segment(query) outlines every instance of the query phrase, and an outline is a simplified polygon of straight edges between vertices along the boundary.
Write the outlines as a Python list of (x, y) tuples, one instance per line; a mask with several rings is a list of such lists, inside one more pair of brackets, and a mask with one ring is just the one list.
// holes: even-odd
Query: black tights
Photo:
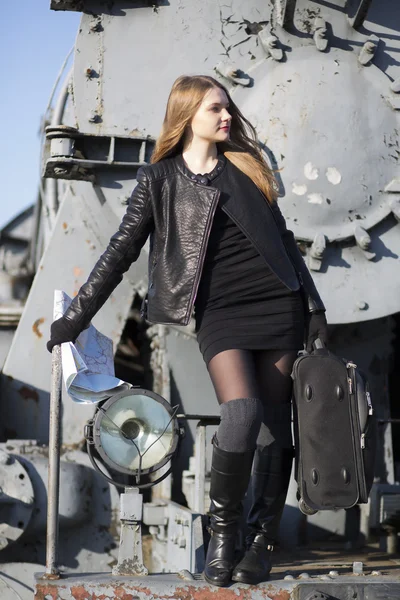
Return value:
[(219, 353), (210, 360), (208, 368), (219, 404), (238, 398), (259, 398), (264, 405), (279, 404), (290, 402), (292, 387), (291, 372), (293, 363), (297, 355), (297, 351), (271, 350), (253, 350), (231, 349)]
[[(249, 450), (252, 445), (255, 421), (257, 428), (256, 434), (258, 446), (265, 446), (276, 442), (283, 447), (291, 447), (290, 406), (292, 388), (291, 369), (297, 354), (297, 351), (271, 350), (253, 350), (231, 349), (219, 353), (211, 359), (208, 365), (208, 370), (220, 405), (239, 399), (243, 403), (238, 402), (228, 406), (233, 416), (226, 419), (225, 423), (221, 420), (220, 430), (228, 444), (225, 450), (234, 451), (234, 444), (230, 447), (229, 440), (228, 427), (234, 428), (236, 423), (236, 430), (232, 430), (232, 438), (242, 436), (244, 446), (248, 440)], [(241, 410), (246, 403), (242, 399), (256, 399), (263, 405), (258, 415), (253, 411), (253, 428), (246, 426), (240, 431), (240, 421), (242, 417), (239, 411), (235, 424), (235, 405)], [(221, 407), (221, 417), (228, 407)]]

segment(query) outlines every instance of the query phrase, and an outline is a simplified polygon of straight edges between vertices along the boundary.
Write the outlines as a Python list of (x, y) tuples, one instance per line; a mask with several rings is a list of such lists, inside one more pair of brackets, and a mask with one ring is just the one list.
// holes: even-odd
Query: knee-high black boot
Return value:
[(204, 576), (207, 582), (217, 586), (225, 586), (230, 582), (232, 571), (235, 565), (235, 544), (239, 521), (242, 513), (242, 501), (248, 486), (254, 454), (254, 450), (240, 453), (225, 451), (218, 447), (216, 438), (214, 435), (211, 473), (210, 496), (211, 502), (209, 514), (210, 518), (210, 530), (211, 536), (207, 552)]
[(248, 524), (250, 528), (250, 533), (247, 539), (247, 550), (243, 558), (235, 568), (231, 580), (249, 584), (257, 584), (268, 579), (271, 568), (271, 553), (277, 540), (279, 525), (285, 502), (290, 479), (293, 455), (293, 448), (278, 448), (275, 443), (262, 449), (257, 449), (255, 457), (252, 483), (253, 501), (248, 517)]

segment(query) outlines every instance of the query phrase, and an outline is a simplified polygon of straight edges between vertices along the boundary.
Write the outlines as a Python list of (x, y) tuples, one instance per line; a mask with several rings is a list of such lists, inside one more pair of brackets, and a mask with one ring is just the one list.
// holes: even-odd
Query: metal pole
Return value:
[(197, 426), (196, 431), (195, 454), (195, 489), (194, 510), (200, 514), (204, 514), (205, 510), (205, 485), (206, 463), (206, 424), (202, 421), (200, 421)]
[(120, 513), (121, 527), (120, 544), (118, 554), (118, 563), (113, 567), (112, 574), (116, 576), (148, 576), (148, 571), (143, 562), (142, 537), (142, 528), (143, 498), (138, 488), (134, 488), (126, 487), (124, 492), (120, 497)]
[(59, 487), (60, 465), (60, 437), (61, 397), (61, 345), (55, 345), (52, 351), (52, 365), (50, 399), (49, 449), (48, 486), (47, 525), (46, 566), (45, 577), (51, 579), (58, 579), (60, 575), (57, 565), (58, 532), (59, 518)]

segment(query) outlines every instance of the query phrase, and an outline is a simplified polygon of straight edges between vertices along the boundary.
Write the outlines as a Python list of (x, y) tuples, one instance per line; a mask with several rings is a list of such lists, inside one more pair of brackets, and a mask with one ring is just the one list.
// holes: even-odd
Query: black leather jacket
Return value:
[[(95, 265), (86, 282), (81, 288), (64, 315), (72, 329), (78, 333), (85, 328), (122, 279), (123, 274), (138, 257), (146, 240), (150, 235), (149, 272), (148, 293), (142, 307), (142, 316), (152, 323), (187, 325), (191, 318), (214, 215), (221, 191), (211, 186), (197, 182), (180, 155), (138, 169), (137, 184), (133, 191), (126, 211), (118, 230), (111, 238), (107, 248)], [(274, 272), (289, 289), (297, 290), (302, 286), (309, 312), (325, 309), (311, 276), (298, 249), (292, 232), (287, 230), (284, 218), (276, 202), (271, 205), (253, 182), (223, 156), (222, 163), (218, 168), (227, 168), (246, 199), (246, 206), (240, 205), (231, 198), (222, 204), (222, 209), (242, 228)]]

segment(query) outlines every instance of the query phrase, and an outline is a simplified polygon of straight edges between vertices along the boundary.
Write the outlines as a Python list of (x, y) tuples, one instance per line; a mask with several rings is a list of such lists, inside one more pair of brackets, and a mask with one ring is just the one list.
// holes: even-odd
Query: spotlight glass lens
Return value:
[(103, 451), (115, 464), (126, 470), (138, 471), (140, 464), (140, 453), (142, 457), (141, 469), (149, 469), (162, 461), (171, 451), (174, 439), (174, 429), (173, 420), (169, 423), (171, 415), (163, 404), (146, 395), (138, 394), (133, 394), (120, 397), (99, 414), (102, 418), (98, 423), (99, 440)]

